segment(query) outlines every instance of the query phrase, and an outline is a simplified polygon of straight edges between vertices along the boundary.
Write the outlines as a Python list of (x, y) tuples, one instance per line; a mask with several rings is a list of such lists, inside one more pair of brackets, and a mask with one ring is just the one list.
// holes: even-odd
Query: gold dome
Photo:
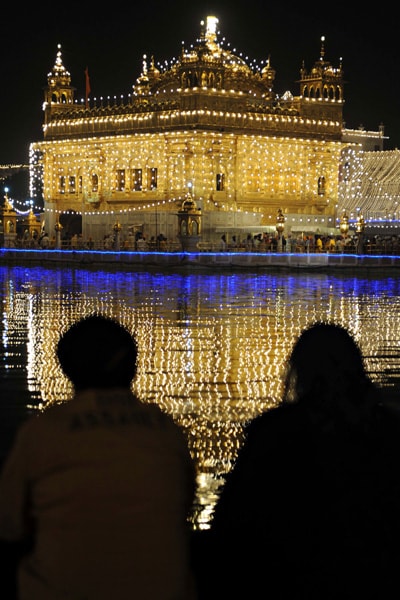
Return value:
[[(242, 95), (252, 95), (257, 94), (262, 97), (267, 91), (271, 92), (271, 87), (275, 74), (268, 61), (267, 69), (262, 75), (260, 71), (254, 72), (244, 59), (229, 50), (222, 47), (217, 38), (217, 30), (218, 18), (208, 15), (206, 22), (202, 21), (200, 37), (193, 46), (188, 49), (183, 48), (180, 57), (171, 65), (161, 72), (155, 69), (153, 61), (152, 69), (155, 76), (149, 78), (151, 95), (162, 94), (171, 97), (175, 96), (178, 90), (199, 91), (211, 90), (225, 92), (236, 92)], [(133, 86), (134, 95), (140, 95), (140, 86)]]

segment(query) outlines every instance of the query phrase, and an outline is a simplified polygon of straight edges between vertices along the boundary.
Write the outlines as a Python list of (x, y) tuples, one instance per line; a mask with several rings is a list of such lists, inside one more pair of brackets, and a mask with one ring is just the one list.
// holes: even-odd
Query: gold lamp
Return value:
[(363, 215), (360, 213), (357, 220), (356, 225), (356, 232), (359, 234), (363, 233), (365, 228), (365, 223)]
[(278, 235), (278, 246), (277, 248), (278, 252), (282, 252), (282, 235), (284, 230), (285, 218), (284, 216), (281, 208), (279, 208), (277, 214), (276, 224), (276, 228)]
[(346, 212), (347, 211), (343, 211), (342, 218), (341, 216), (340, 223), (340, 230), (343, 236), (346, 237), (347, 234), (349, 229), (349, 218)]

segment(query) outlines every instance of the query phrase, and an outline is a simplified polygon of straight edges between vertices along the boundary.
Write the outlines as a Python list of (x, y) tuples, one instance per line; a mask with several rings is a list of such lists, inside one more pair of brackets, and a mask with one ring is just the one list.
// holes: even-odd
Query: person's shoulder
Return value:
[(161, 422), (173, 425), (173, 426), (177, 426), (172, 416), (167, 411), (160, 407), (161, 406), (154, 402), (144, 402), (138, 399), (137, 406), (142, 410)]
[(397, 401), (389, 396), (381, 395), (380, 401), (376, 403), (374, 414), (375, 424), (376, 429), (383, 437), (387, 437), (390, 435), (400, 444), (400, 406)]
[(31, 414), (22, 425), (21, 429), (29, 431), (38, 430), (43, 427), (51, 426), (49, 424), (59, 420), (63, 420), (69, 412), (70, 401), (63, 401), (61, 402), (55, 402), (36, 412)]
[(32, 413), (21, 422), (16, 431), (15, 442), (19, 447), (28, 447), (35, 444), (35, 440), (43, 440), (47, 433), (52, 433), (54, 430), (55, 419), (58, 418), (59, 412), (63, 410), (58, 403), (47, 408)]
[(307, 422), (302, 408), (296, 404), (281, 404), (262, 413), (248, 422), (244, 429), (244, 444), (242, 448), (242, 452), (253, 454), (265, 455), (277, 448), (281, 448), (283, 444), (293, 445), (303, 440), (306, 435)]
[(180, 438), (180, 440), (184, 441), (185, 445), (187, 444), (187, 439), (184, 428), (176, 421), (174, 417), (159, 406), (155, 404), (151, 404), (151, 409), (157, 417), (158, 421), (162, 428), (166, 430), (171, 432), (175, 437)]
[(253, 433), (268, 428), (276, 428), (282, 426), (286, 428), (290, 426), (294, 426), (298, 427), (303, 420), (304, 411), (302, 406), (297, 403), (282, 403), (266, 410), (249, 421), (245, 429), (246, 433)]
[(183, 429), (174, 418), (174, 417), (158, 404), (154, 402), (146, 402), (136, 399), (134, 404), (135, 408), (134, 410), (142, 415), (143, 421), (167, 432), (175, 433), (183, 436)]

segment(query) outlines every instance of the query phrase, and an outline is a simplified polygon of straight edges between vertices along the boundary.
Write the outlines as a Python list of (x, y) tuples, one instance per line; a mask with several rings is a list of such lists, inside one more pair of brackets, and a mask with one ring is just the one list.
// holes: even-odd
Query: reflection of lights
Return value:
[(0, 271), (3, 297), (2, 335), (7, 354), (3, 354), (4, 368), (19, 368), (24, 358), (27, 368), (27, 386), (43, 405), (68, 399), (72, 394), (71, 386), (63, 375), (55, 358), (55, 346), (61, 334), (78, 318), (97, 310), (118, 318), (136, 335), (139, 346), (138, 375), (133, 387), (140, 398), (158, 403), (179, 422), (187, 434), (191, 451), (199, 467), (198, 514), (199, 525), (206, 523), (211, 513), (219, 475), (230, 469), (242, 442), (243, 425), (254, 416), (279, 402), (285, 361), (293, 342), (306, 324), (317, 319), (334, 320), (349, 327), (360, 344), (368, 367), (376, 380), (399, 360), (396, 355), (400, 334), (400, 323), (397, 318), (400, 302), (400, 285), (395, 278), (371, 280), (346, 276), (334, 278), (324, 274), (281, 275), (251, 274), (188, 275), (139, 273), (114, 273), (59, 270), (8, 268)]
[(197, 489), (198, 503), (195, 507), (193, 518), (193, 527), (199, 529), (206, 529), (211, 521), (214, 506), (218, 498), (218, 494), (224, 480), (215, 478), (211, 472), (200, 472), (197, 477)]

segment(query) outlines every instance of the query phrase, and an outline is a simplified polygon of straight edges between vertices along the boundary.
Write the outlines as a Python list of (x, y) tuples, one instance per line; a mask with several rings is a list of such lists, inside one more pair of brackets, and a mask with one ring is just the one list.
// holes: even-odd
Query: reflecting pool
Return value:
[(41, 267), (0, 267), (2, 313), (1, 326), (1, 457), (5, 455), (18, 423), (32, 412), (44, 409), (50, 403), (66, 400), (72, 395), (71, 386), (62, 373), (55, 358), (55, 347), (60, 335), (78, 318), (96, 311), (118, 318), (137, 338), (139, 350), (138, 374), (133, 389), (143, 401), (155, 401), (168, 411), (185, 430), (192, 454), (198, 466), (198, 509), (194, 525), (206, 528), (221, 484), (221, 474), (230, 469), (242, 440), (242, 429), (247, 420), (279, 402), (286, 358), (296, 338), (304, 327), (315, 320), (331, 320), (348, 327), (360, 345), (371, 377), (379, 383), (388, 387), (395, 386), (400, 375), (400, 280), (391, 273), (356, 277), (350, 274), (237, 272), (193, 273), (165, 272), (114, 272), (77, 269), (49, 269)]

